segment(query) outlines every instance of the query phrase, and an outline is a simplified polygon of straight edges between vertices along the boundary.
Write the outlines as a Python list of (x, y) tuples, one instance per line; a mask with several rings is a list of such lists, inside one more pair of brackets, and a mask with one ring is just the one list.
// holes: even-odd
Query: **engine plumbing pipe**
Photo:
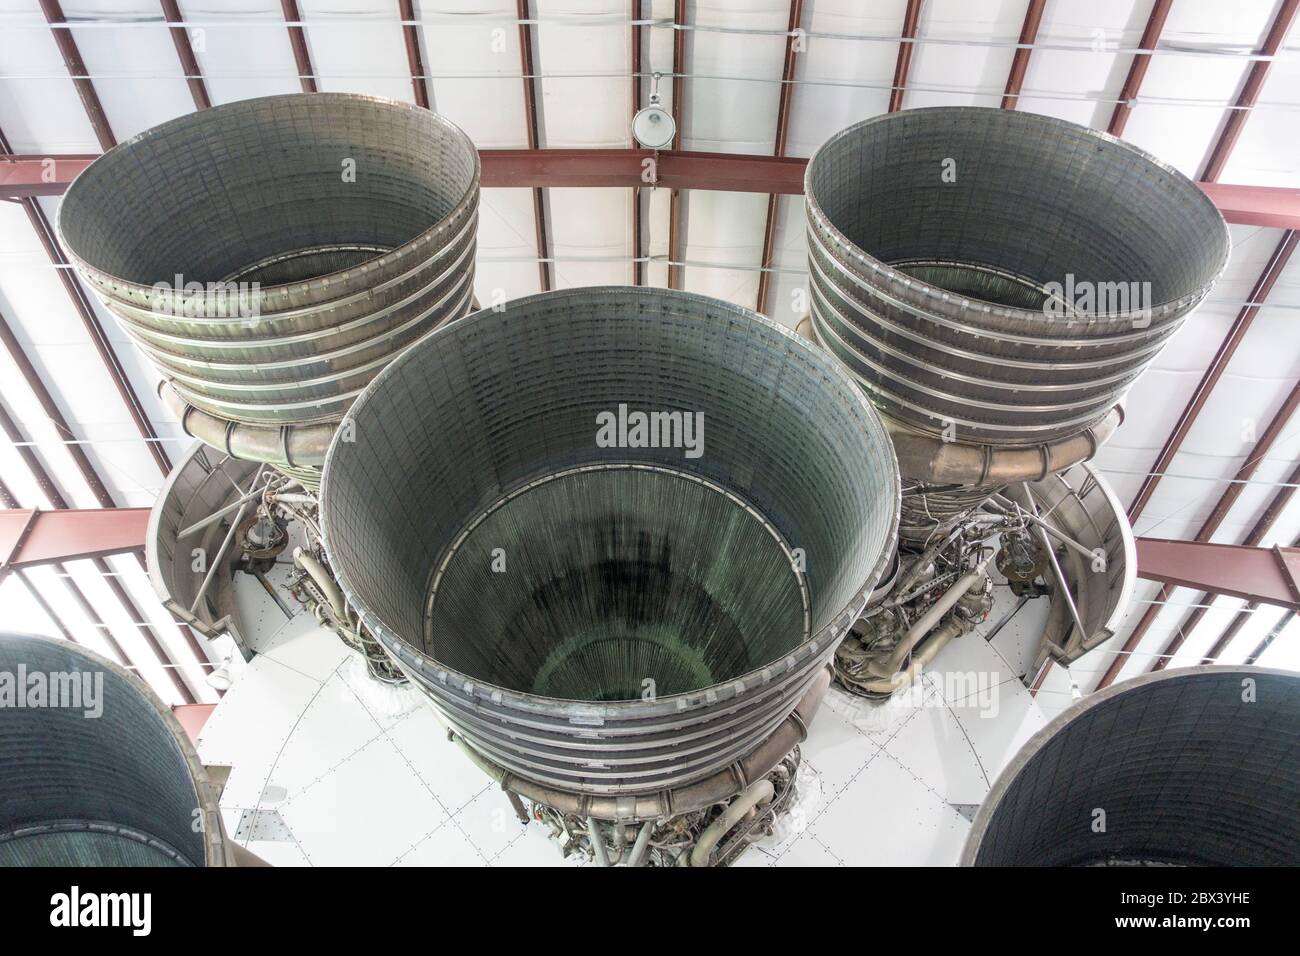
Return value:
[(319, 562), (311, 555), (304, 551), (299, 547), (294, 550), (293, 554), (295, 562), (311, 576), (313, 580), (326, 596), (336, 617), (340, 623), (347, 624), (349, 620), (344, 599), (342, 593), (332, 578)]
[(707, 867), (714, 849), (721, 839), (752, 810), (771, 802), (775, 793), (771, 779), (764, 778), (752, 784), (733, 801), (720, 816), (703, 831), (689, 857), (689, 865), (693, 867)]
[(934, 630), (918, 652), (914, 654), (907, 668), (881, 680), (859, 684), (869, 694), (889, 695), (909, 685), (924, 668), (928, 666), (947, 644), (962, 633), (961, 625), (957, 621), (949, 620)]
[(987, 578), (985, 568), (992, 555), (982, 561), (973, 569), (958, 580), (925, 612), (911, 626), (900, 641), (883, 668), (886, 672), (883, 676), (896, 673), (916, 645), (939, 624), (944, 615), (948, 613), (966, 593), (974, 590), (978, 586), (982, 587)]
[(625, 864), (629, 867), (638, 867), (642, 866), (653, 830), (656, 824), (656, 820), (647, 820), (641, 826), (631, 852)]
[(588, 816), (586, 823), (589, 838), (597, 865), (603, 867), (611, 866), (607, 851), (599, 825), (594, 817)]

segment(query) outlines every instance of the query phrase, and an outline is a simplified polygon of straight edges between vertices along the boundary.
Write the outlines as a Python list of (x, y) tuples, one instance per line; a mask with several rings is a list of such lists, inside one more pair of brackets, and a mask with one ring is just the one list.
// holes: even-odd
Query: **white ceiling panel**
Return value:
[(302, 92), (289, 37), (281, 9), (273, 0), (258, 0), (235, 9), (214, 0), (178, 0), (209, 97), (215, 105), (259, 96)]
[(120, 142), (161, 123), (193, 111), (194, 103), (169, 32), (163, 25), (142, 25), (138, 21), (161, 16), (160, 7), (151, 0), (135, 0), (125, 3), (120, 0), (64, 0), (62, 6), (66, 19), (73, 23), (81, 19), (121, 22), (121, 26), (73, 27), (72, 33), (88, 72), (95, 78), (94, 86), (115, 137)]
[[(1159, 612), (1139, 644), (1126, 656), (1116, 681), (1127, 679), (1145, 673), (1167, 645), (1182, 620), (1199, 598), (1199, 592), (1185, 588), (1173, 588), (1167, 600), (1161, 604)], [(1151, 586), (1147, 595), (1132, 605), (1124, 626), (1117, 635), (1118, 642), (1112, 649), (1117, 652), (1152, 603), (1158, 599), (1159, 587), (1152, 582), (1142, 582)], [(1102, 674), (1110, 665), (1113, 656), (1100, 662)]]
[[(853, 123), (887, 111), (900, 44), (883, 39), (901, 35), (906, 0), (866, 4), (843, 0), (808, 5), (805, 9), (806, 48), (796, 63), (796, 80), (787, 143), (788, 156), (810, 156), (831, 134)], [(912, 105), (909, 92), (904, 97), (904, 107)]]
[(706, 263), (710, 265), (687, 265), (683, 272), (683, 289), (723, 299), (753, 308), (757, 296), (758, 274), (755, 268), (761, 258), (768, 197), (763, 194), (692, 190), (684, 194), (682, 223), (684, 258), (688, 263)]
[[(1131, 501), (1170, 434), (1241, 309), (1282, 234), (1277, 230), (1232, 226), (1233, 249), (1228, 268), (1206, 301), (1186, 319), (1183, 326), (1125, 398), (1125, 422), (1099, 453), (1096, 460), (1112, 480), (1123, 501)], [(1163, 478), (1143, 515), (1148, 524), (1161, 521), (1178, 511), (1185, 519), (1185, 496), (1171, 495)], [(1196, 482), (1199, 496), (1214, 494), (1209, 482)]]
[[(1264, 604), (1249, 616), (1239, 632), (1225, 651), (1222, 659), (1228, 662), (1245, 662), (1269, 633), (1286, 615), (1285, 609)], [(1262, 654), (1257, 663), (1263, 666), (1287, 666), (1294, 670), (1300, 670), (1300, 660), (1296, 652), (1300, 649), (1296, 641), (1297, 630), (1290, 626), (1273, 644), (1273, 648), (1280, 644), (1290, 644), (1281, 656), (1276, 650), (1273, 654)], [(1291, 663), (1285, 665), (1278, 662), (1279, 656), (1287, 657)], [(1268, 661), (1271, 656), (1274, 662)]]
[(425, 72), (430, 75), (432, 108), (461, 126), (479, 148), (513, 148), (527, 145), (519, 40), (514, 5), (503, 0), (462, 0), (458, 2), (426, 2), (416, 4), (423, 23), (420, 33)]
[[(1184, 631), (1184, 641), (1171, 658), (1166, 667), (1182, 667), (1198, 665), (1228, 625), (1236, 618), (1238, 610), (1247, 603), (1237, 598), (1211, 595), (1207, 597), (1197, 596), (1199, 602), (1209, 605), (1198, 624), (1189, 632)], [(1195, 608), (1185, 608), (1179, 622), (1185, 621), (1187, 616)], [(1173, 631), (1168, 639), (1173, 639)]]
[(73, 83), (69, 78), (53, 36), (34, 5), (28, 0), (0, 0), (0, 125), (14, 150), (20, 153), (93, 153), (99, 151), (99, 145)]
[[(762, 0), (753, 3), (742, 0), (710, 0), (688, 4), (688, 20), (694, 28), (687, 36), (687, 54), (694, 77), (686, 82), (683, 124), (683, 148), (692, 150), (768, 154), (773, 153), (781, 83), (786, 41), (790, 4), (784, 0)], [(730, 31), (764, 31), (756, 33)]]
[(1025, 14), (1025, 4), (1000, 0), (932, 0), (923, 4), (919, 22), (919, 36), (972, 42), (968, 44), (919, 43), (912, 59), (905, 107), (910, 108), (945, 105), (998, 106), (1005, 88)]
[(547, 190), (551, 253), (555, 260), (552, 271), (554, 287), (558, 289), (592, 285), (625, 284), (630, 282), (631, 240), (631, 193), (623, 189), (552, 188)]
[[(1150, 13), (1146, 4), (1119, 0), (1054, 0), (1046, 5), (1035, 43), (1040, 47), (1030, 57), (1017, 109), (1054, 116), (1073, 122), (1106, 129), (1133, 58), (1131, 54), (1118, 51), (1136, 49)], [(1076, 50), (1051, 49), (1053, 45), (1080, 48)]]
[[(20, 206), (0, 203), (0, 307), (28, 357), (53, 395), (100, 477), (119, 504), (149, 505), (161, 484), (161, 476), (67, 294)], [(5, 401), (33, 439), (39, 441), (41, 454), (67, 498), (77, 507), (97, 507), (68, 454), (64, 439), (42, 415), (39, 404), (16, 371), (6, 371), (1, 389)], [(158, 377), (137, 355), (114, 320), (100, 318), (119, 355), (129, 358), (138, 375), (133, 381), (137, 393), (163, 415), (151, 390)], [(42, 205), (52, 218), (52, 200)], [(164, 435), (175, 433), (159, 426)]]
[(219, 699), (215, 691), (206, 682), (207, 672), (201, 667), (176, 623), (158, 601), (146, 573), (135, 559), (129, 556), (117, 556), (106, 559), (106, 563), (143, 614), (142, 622), (149, 623), (173, 662), (180, 666), (183, 679), (196, 695), (199, 702), (216, 703)]
[(533, 32), (534, 68), (543, 77), (538, 84), (540, 145), (551, 148), (620, 148), (628, 146), (631, 96), (630, 59), (630, 27), (627, 23), (628, 4), (613, 0), (555, 0), (533, 6), (540, 19)]
[[(1235, 101), (1251, 61), (1244, 57), (1182, 54), (1162, 54), (1152, 58), (1125, 132), (1126, 139), (1151, 152), (1192, 178), (1196, 178), (1223, 124), (1226, 106)], [(1217, 3), (1174, 3), (1161, 37), (1166, 46), (1213, 43), (1216, 48), (1238, 53), (1252, 51), (1264, 36), (1276, 7), (1274, 0), (1234, 0), (1230, 17), (1224, 17), (1225, 8)]]
[(643, 205), (643, 223), (645, 234), (643, 252), (649, 257), (644, 280), (646, 285), (661, 288), (667, 288), (669, 275), (668, 260), (671, 189), (642, 189)]
[(21, 575), (11, 574), (0, 580), (0, 604), (5, 608), (5, 631), (10, 633), (45, 635), (56, 638), (62, 636), (57, 623), (47, 615), (32, 595), (31, 586)]
[[(1293, 616), (1256, 662), (1261, 666), (1285, 669), (1295, 671), (1300, 670), (1300, 618)], [(1242, 653), (1248, 654), (1254, 649), (1253, 645)], [(1230, 650), (1236, 651), (1236, 641)]]
[[(69, 586), (71, 579), (50, 564), (29, 569), (25, 574), (80, 643), (111, 660), (118, 660), (102, 630), (95, 626), (72, 595)], [(56, 630), (42, 628), (37, 633), (55, 634)]]
[(481, 190), (475, 276), (476, 294), (482, 307), (487, 307), (540, 291), (533, 207), (532, 190), (527, 188), (490, 188)]
[(388, 0), (298, 0), (300, 16), (307, 25), (304, 32), (318, 88), (322, 91), (354, 93), (385, 97), (412, 102), (414, 97), (402, 31), (397, 14), (397, 4)]
[(1300, 186), (1300, 171), (1295, 160), (1300, 154), (1300, 56), (1296, 55), (1296, 40), (1293, 30), (1290, 46), (1272, 64), (1260, 94), (1260, 99), (1253, 109), (1231, 154), (1221, 178), (1223, 182), (1296, 188)]
[(176, 705), (184, 702), (159, 660), (147, 643), (140, 626), (143, 622), (134, 618), (124, 604), (119, 603), (94, 562), (88, 560), (70, 561), (65, 566), (72, 580), (87, 598), (102, 621), (137, 668), (137, 672), (168, 705)]
[(801, 196), (780, 196), (778, 200), (776, 235), (771, 266), (777, 271), (771, 276), (767, 315), (792, 329), (808, 312), (807, 274), (806, 269), (807, 254), (806, 237), (803, 227), (804, 211)]

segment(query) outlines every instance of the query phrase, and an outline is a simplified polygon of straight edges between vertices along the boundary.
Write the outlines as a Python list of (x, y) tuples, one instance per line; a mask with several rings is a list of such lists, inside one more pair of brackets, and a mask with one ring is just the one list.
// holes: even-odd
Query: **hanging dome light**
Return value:
[(632, 135), (642, 147), (657, 150), (669, 146), (676, 136), (677, 126), (672, 114), (660, 105), (661, 99), (658, 89), (659, 73), (653, 73), (654, 85), (648, 106), (640, 110), (634, 115), (632, 123)]

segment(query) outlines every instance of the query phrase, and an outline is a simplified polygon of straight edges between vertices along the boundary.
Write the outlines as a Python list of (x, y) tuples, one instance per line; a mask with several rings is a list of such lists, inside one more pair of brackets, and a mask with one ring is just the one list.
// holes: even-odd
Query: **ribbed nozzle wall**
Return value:
[(138, 679), (120, 667), (72, 643), (41, 637), (0, 634), (0, 847), (0, 866), (234, 866), (233, 847), (225, 838), (219, 809), (197, 755), (177, 720)]
[(1180, 865), (1187, 866), (1267, 866), (1300, 864), (1300, 773), (1300, 675), (1248, 666), (1203, 666), (1145, 675), (1085, 697), (1032, 738), (1001, 774), (973, 822), (963, 856), (964, 865), (999, 866)]
[(1139, 150), (1102, 133), (1049, 117), (1011, 110), (954, 107), (910, 110), (866, 120), (831, 137), (809, 162), (805, 183), (813, 325), (819, 339), (856, 377), (879, 409), (898, 424), (951, 441), (1007, 446), (1041, 445), (1073, 436), (1101, 422), (1209, 290), (1225, 266), (1230, 241), (1221, 215), (1196, 184)]
[[(887, 433), (864, 396), (824, 353), (748, 310), (685, 293), (619, 287), (583, 289), (524, 298), (451, 324), (400, 357), (361, 396), (330, 450), (322, 490), (323, 527), (331, 565), (365, 623), (427, 694), (460, 740), (497, 768), (557, 793), (619, 798), (680, 788), (714, 775), (740, 787), (730, 770), (782, 727), (811, 686), (825, 687), (825, 664), (863, 606), (891, 550), (900, 500), (897, 469)], [(702, 790), (704, 804), (731, 795)]]
[(145, 132), (105, 154), (77, 178), (63, 200), (58, 221), (63, 241), (82, 275), (164, 376), (163, 395), (194, 435), (242, 457), (301, 468), (320, 466), (334, 426), (367, 383), (395, 356), (444, 322), (466, 314), (471, 304), (479, 183), (478, 153), (462, 131), (436, 114), (403, 103), (347, 94), (322, 93), (243, 100), (185, 116)]

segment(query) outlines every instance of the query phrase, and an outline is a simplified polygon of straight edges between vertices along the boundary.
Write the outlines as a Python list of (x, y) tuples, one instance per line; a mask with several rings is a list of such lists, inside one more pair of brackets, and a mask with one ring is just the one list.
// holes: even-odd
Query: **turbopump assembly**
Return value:
[(852, 374), (884, 417), (895, 445), (904, 482), (897, 562), (836, 659), (837, 676), (848, 689), (882, 698), (907, 685), (950, 639), (970, 631), (990, 610), (990, 574), (995, 568), (1021, 597), (1052, 595), (1053, 612), (1028, 681), (1047, 660), (1071, 661), (1111, 637), (1127, 603), (1135, 568), (1131, 529), (1104, 479), (1085, 463), (1121, 422), (1121, 397), (1210, 290), (1226, 263), (1230, 241), (1221, 215), (1197, 185), (1126, 143), (1084, 127), (1020, 111), (971, 108), (907, 110), (866, 120), (835, 135), (811, 158), (805, 180), (812, 335)]
[[(754, 313), (716, 300), (671, 291), (610, 287), (534, 295), (453, 323), (396, 359), (361, 395), (328, 453), (321, 493), (322, 525), (330, 562), (350, 606), (419, 688), (472, 759), (579, 848), (608, 863), (725, 863), (790, 795), (794, 751), (826, 690), (834, 648), (860, 613), (888, 558), (897, 525), (899, 484), (889, 437), (865, 397), (823, 352)], [(610, 420), (637, 414), (657, 433), (611, 442)], [(703, 443), (673, 440), (688, 416)]]

